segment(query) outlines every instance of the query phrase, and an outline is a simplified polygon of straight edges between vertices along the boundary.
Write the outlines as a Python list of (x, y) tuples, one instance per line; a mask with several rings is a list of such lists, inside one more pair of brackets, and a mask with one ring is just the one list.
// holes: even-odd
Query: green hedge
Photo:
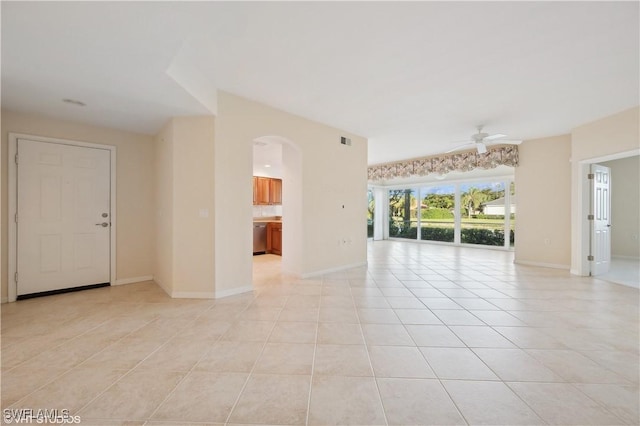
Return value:
[(454, 242), (454, 228), (430, 227), (421, 227), (421, 239), (424, 240), (435, 241)]
[[(479, 228), (461, 229), (461, 242), (463, 243), (496, 246), (504, 246), (504, 230), (495, 230)], [(513, 243), (515, 239), (514, 231), (510, 231), (510, 242)]]
[[(504, 215), (490, 215), (479, 213), (481, 214), (472, 215), (473, 218), (482, 219), (504, 219)], [(513, 212), (510, 216), (511, 220), (515, 220), (515, 215)]]
[[(466, 228), (461, 230), (461, 243), (494, 246), (504, 246), (504, 231), (481, 228)], [(454, 228), (435, 227), (421, 226), (421, 240), (431, 241), (454, 242)], [(389, 236), (398, 238), (417, 239), (417, 228), (410, 226), (410, 222), (402, 222), (399, 226), (396, 222), (390, 221), (389, 228)], [(511, 245), (515, 240), (515, 235), (512, 229), (509, 236)]]
[(449, 209), (441, 208), (431, 208), (427, 209), (421, 210), (422, 219), (453, 219), (454, 217), (453, 213)]
[(389, 226), (389, 236), (392, 237), (417, 239), (417, 230), (415, 227), (411, 227), (411, 221), (400, 222), (400, 224), (391, 220)]

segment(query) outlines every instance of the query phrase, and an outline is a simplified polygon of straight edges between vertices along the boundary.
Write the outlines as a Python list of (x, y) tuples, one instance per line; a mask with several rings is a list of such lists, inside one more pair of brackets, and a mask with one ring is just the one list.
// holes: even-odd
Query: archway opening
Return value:
[[(253, 217), (254, 250), (252, 280), (254, 286), (279, 281), (285, 276), (299, 276), (302, 269), (302, 165), (302, 157), (299, 147), (289, 139), (279, 136), (268, 135), (259, 137), (253, 140), (253, 154), (252, 158), (254, 194)], [(266, 180), (278, 180), (269, 186)], [(280, 193), (276, 190), (277, 185), (280, 185)], [(255, 241), (263, 237), (265, 241)], [(265, 196), (265, 191), (272, 194)], [(278, 228), (282, 234), (278, 236)]]

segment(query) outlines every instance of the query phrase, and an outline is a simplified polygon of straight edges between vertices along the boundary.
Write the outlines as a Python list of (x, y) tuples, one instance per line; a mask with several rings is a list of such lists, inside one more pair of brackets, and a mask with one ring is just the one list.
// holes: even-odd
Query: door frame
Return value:
[(572, 275), (585, 276), (590, 276), (591, 272), (591, 262), (587, 260), (590, 253), (590, 241), (591, 225), (588, 219), (591, 209), (591, 185), (588, 176), (592, 164), (625, 158), (637, 155), (640, 155), (640, 149), (632, 150), (578, 161), (572, 171), (572, 182), (577, 183), (577, 193), (572, 192), (572, 222), (571, 267), (570, 272)]
[(110, 154), (110, 214), (111, 218), (110, 237), (110, 285), (114, 285), (116, 280), (116, 231), (117, 227), (116, 206), (116, 147), (111, 145), (105, 145), (73, 140), (39, 136), (20, 133), (10, 133), (8, 135), (9, 146), (8, 169), (8, 272), (7, 280), (8, 286), (8, 302), (15, 302), (17, 298), (17, 284), (15, 277), (17, 270), (17, 225), (15, 219), (17, 212), (17, 167), (16, 160), (18, 139), (28, 139), (33, 141), (80, 147), (108, 150)]

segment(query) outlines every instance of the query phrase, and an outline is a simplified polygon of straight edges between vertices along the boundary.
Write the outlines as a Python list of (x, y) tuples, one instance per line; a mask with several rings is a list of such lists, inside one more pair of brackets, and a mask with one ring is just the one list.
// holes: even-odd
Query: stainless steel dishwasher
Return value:
[(253, 255), (266, 253), (267, 231), (267, 224), (265, 223), (253, 222)]

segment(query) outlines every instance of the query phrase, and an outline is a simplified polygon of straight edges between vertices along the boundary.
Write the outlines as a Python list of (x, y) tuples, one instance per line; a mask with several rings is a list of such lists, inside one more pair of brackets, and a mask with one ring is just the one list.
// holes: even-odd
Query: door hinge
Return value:
[(18, 284), (18, 272), (15, 272), (14, 279), (16, 284), (17, 282)]
[(593, 173), (589, 173), (587, 176), (587, 177), (589, 180), (593, 180), (595, 176), (594, 175)]
[(594, 256), (590, 255), (587, 257), (588, 262), (589, 261), (594, 261)]
[(588, 220), (594, 220), (594, 216), (593, 214), (589, 214), (588, 216)]

